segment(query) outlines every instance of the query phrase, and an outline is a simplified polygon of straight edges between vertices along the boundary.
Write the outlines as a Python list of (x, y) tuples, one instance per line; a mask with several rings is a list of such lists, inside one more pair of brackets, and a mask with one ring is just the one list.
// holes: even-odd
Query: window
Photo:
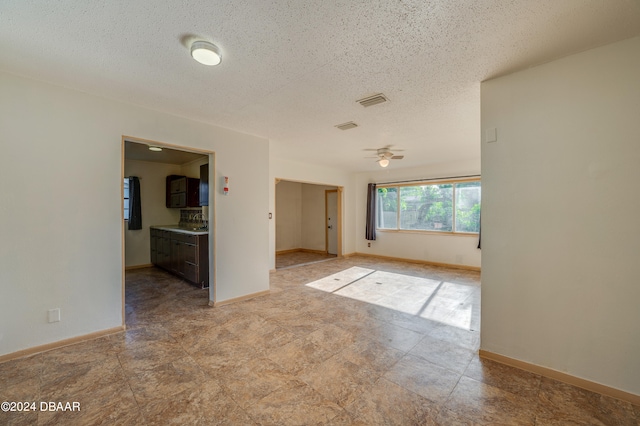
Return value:
[(480, 229), (481, 191), (481, 186), (479, 181), (473, 182), (459, 183), (455, 185), (455, 204), (456, 208), (455, 215), (456, 220), (455, 224), (456, 232), (470, 232), (477, 233)]
[(378, 220), (378, 228), (385, 229), (397, 229), (397, 196), (398, 188), (378, 188), (378, 198), (377, 202)]
[(377, 187), (377, 229), (412, 230), (457, 233), (478, 233), (480, 228), (481, 182), (477, 181), (467, 181), (463, 182), (444, 182), (428, 184)]
[(125, 221), (129, 219), (129, 178), (124, 177), (124, 180), (123, 185), (124, 191), (123, 189), (124, 197), (124, 219)]

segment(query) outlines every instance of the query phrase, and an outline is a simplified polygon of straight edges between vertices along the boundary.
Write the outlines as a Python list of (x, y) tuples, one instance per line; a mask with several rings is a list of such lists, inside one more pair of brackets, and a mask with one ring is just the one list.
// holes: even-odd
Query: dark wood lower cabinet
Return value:
[(150, 253), (151, 263), (155, 265), (158, 263), (157, 251), (158, 245), (158, 237), (156, 231), (157, 230), (151, 229), (150, 234)]
[(209, 286), (208, 260), (208, 235), (195, 235), (151, 228), (151, 262), (155, 265), (160, 267), (192, 283), (204, 288)]

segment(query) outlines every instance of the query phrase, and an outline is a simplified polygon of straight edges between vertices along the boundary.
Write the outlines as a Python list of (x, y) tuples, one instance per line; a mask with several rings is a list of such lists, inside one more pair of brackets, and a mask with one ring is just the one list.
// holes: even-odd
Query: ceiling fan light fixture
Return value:
[(151, 151), (156, 152), (160, 152), (164, 149), (160, 148), (162, 147), (156, 146), (149, 145), (148, 148)]
[(379, 165), (384, 168), (388, 166), (390, 161), (386, 158), (381, 158), (378, 162)]
[(212, 66), (218, 65), (221, 61), (221, 55), (218, 47), (211, 43), (204, 41), (194, 41), (191, 46), (191, 55), (193, 59), (200, 63), (205, 65)]

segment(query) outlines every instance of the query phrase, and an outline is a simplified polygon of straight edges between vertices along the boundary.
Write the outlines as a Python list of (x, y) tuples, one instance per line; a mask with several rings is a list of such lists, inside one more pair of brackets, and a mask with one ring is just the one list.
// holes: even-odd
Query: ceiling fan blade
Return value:
[[(387, 145), (386, 147), (378, 148), (379, 149), (367, 148), (363, 149), (363, 151), (372, 151), (377, 153), (377, 157), (363, 157), (366, 158), (377, 158), (378, 161), (383, 160), (400, 160), (404, 158), (404, 155), (396, 155), (391, 150), (392, 145)], [(394, 151), (405, 151), (402, 149), (394, 149)]]
[(379, 151), (384, 150), (389, 152), (394, 151), (399, 151), (397, 152), (406, 151), (403, 149), (397, 149), (395, 148), (391, 149), (392, 146), (391, 145), (384, 147), (375, 149), (371, 148), (366, 148), (362, 150), (365, 151)]

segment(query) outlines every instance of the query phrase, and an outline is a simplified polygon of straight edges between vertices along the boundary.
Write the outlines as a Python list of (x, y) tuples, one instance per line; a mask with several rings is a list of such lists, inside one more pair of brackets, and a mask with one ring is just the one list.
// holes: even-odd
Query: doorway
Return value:
[(276, 202), (275, 214), (276, 232), (276, 269), (281, 269), (334, 259), (342, 255), (342, 224), (341, 217), (342, 203), (341, 198), (342, 188), (337, 186), (277, 179), (275, 192)]
[[(199, 262), (209, 268), (203, 276), (208, 276), (209, 288), (200, 292), (205, 302), (212, 300), (215, 294), (215, 243), (212, 232), (215, 228), (214, 198), (215, 192), (211, 186), (207, 190), (209, 201), (205, 207), (200, 205), (199, 190), (195, 200), (186, 205), (173, 208), (167, 206), (168, 194), (168, 176), (187, 176), (193, 184), (198, 183), (198, 189), (202, 169), (210, 182), (215, 173), (213, 165), (215, 156), (213, 152), (130, 137), (122, 136), (122, 145), (121, 180), (123, 189), (122, 204), (122, 258), (123, 322), (125, 322), (126, 271), (134, 270), (155, 269), (159, 272), (165, 273), (163, 269), (153, 266), (160, 263), (153, 260), (152, 238), (151, 226), (179, 225), (184, 219), (185, 214), (189, 219), (197, 217), (209, 226), (203, 230), (205, 239), (198, 239), (204, 241), (205, 257)], [(125, 185), (130, 177), (138, 177), (140, 192), (142, 220), (140, 229), (130, 230), (125, 215)], [(185, 289), (191, 285), (184, 280)], [(161, 150), (149, 150), (150, 146)], [(207, 164), (211, 166), (202, 168), (199, 166)]]
[(326, 226), (326, 245), (328, 254), (337, 256), (338, 252), (338, 225), (337, 221), (338, 217), (338, 189), (334, 190), (325, 190)]

